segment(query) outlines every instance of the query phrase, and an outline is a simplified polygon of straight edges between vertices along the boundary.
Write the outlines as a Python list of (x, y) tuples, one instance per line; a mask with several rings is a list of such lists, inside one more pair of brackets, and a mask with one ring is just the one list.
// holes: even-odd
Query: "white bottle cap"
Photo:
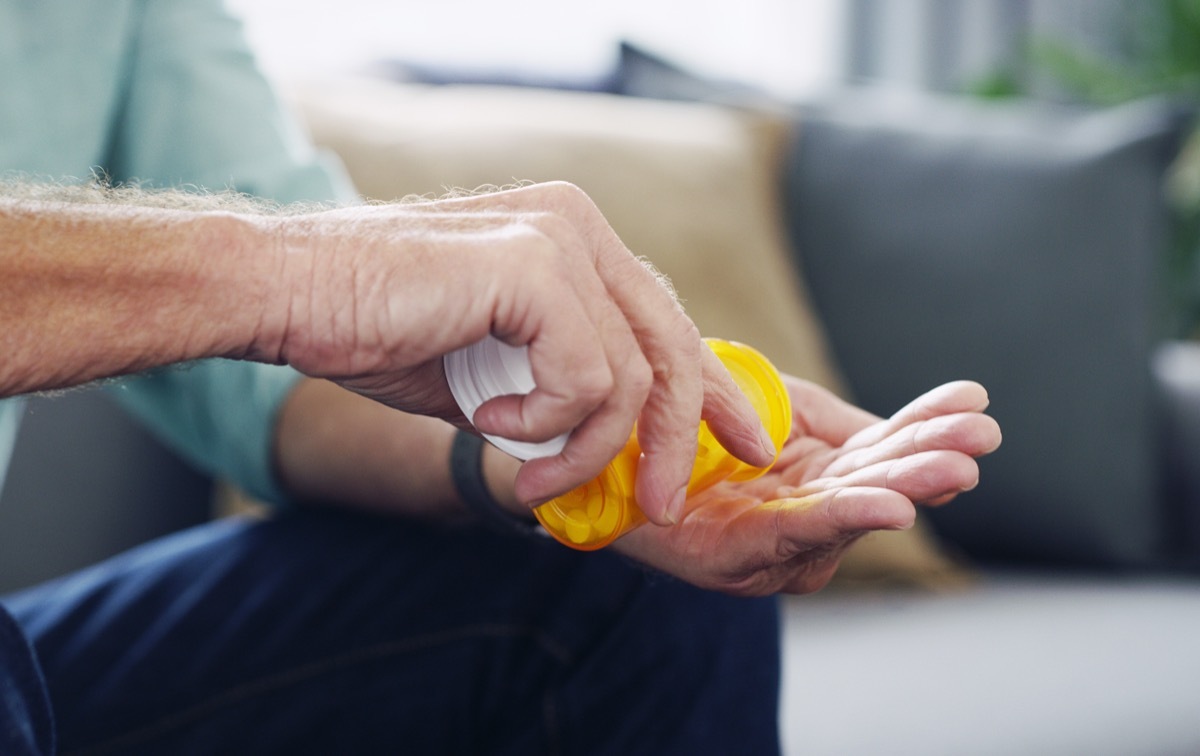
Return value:
[[(444, 356), (444, 369), (450, 389), (457, 403), (467, 419), (473, 422), (474, 415), (479, 406), (493, 397), (505, 395), (526, 395), (536, 387), (526, 346), (516, 347), (507, 344), (490, 335), (477, 343)], [(525, 442), (484, 434), (487, 439), (501, 450), (521, 460), (552, 456), (561, 452), (569, 435), (565, 434), (541, 443)]]

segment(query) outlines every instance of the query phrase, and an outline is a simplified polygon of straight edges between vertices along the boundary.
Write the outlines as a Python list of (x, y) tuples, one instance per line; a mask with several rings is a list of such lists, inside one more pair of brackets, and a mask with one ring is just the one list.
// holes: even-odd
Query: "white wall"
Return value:
[(826, 85), (840, 77), (845, 35), (842, 28), (846, 0), (693, 0), (687, 3), (662, 0), (606, 0), (602, 2), (564, 2), (560, 0), (511, 0), (501, 3), (478, 0), (401, 1), (397, 0), (228, 0), (230, 7), (245, 18), (251, 39), (269, 73), (289, 73), (355, 67), (381, 58), (396, 57), (427, 63), (492, 70), (496, 68), (578, 78), (598, 75), (611, 67), (617, 42), (623, 38), (643, 44), (702, 73), (754, 83), (783, 95), (797, 95)]

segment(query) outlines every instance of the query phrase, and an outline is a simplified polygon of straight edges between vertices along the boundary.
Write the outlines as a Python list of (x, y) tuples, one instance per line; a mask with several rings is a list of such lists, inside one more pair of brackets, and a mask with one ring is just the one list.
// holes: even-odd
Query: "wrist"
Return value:
[(198, 216), (200, 246), (205, 260), (227, 260), (227, 264), (211, 266), (221, 271), (210, 282), (213, 294), (208, 299), (216, 304), (206, 315), (210, 323), (224, 325), (214, 349), (215, 354), (229, 358), (281, 364), (284, 339), (293, 310), (293, 280), (300, 275), (292, 270), (298, 266), (284, 251), (276, 228), (277, 220), (268, 216), (241, 215), (216, 212)]
[(308, 235), (301, 230), (308, 227), (308, 220), (295, 216), (253, 216), (237, 218), (242, 222), (233, 233), (237, 236), (231, 243), (247, 261), (253, 264), (254, 274), (243, 279), (245, 297), (259, 305), (253, 336), (248, 343), (245, 358), (275, 364), (291, 364), (289, 354), (298, 351), (295, 345), (303, 340), (297, 335), (310, 336), (303, 324), (311, 322), (311, 298), (317, 277), (314, 252)]
[(382, 357), (381, 344), (365, 345), (361, 338), (370, 330), (360, 318), (364, 313), (358, 286), (374, 286), (379, 276), (364, 269), (362, 265), (379, 261), (362, 252), (372, 245), (371, 232), (347, 222), (345, 216), (323, 212), (309, 214), (267, 218), (263, 230), (269, 235), (275, 280), (269, 302), (264, 303), (264, 327), (261, 348), (275, 362), (289, 365), (309, 376), (337, 380), (356, 375)]
[(519, 501), (516, 495), (514, 481), (522, 462), (486, 442), (481, 449), (481, 462), (483, 482), (489, 494), (503, 510), (512, 516), (533, 521), (532, 509)]
[(517, 502), (515, 496), (503, 494), (504, 489), (511, 491), (511, 485), (498, 488), (506, 503), (497, 498), (487, 486), (484, 472), (486, 460), (494, 475), (500, 474), (507, 475), (507, 464), (493, 455), (487, 453), (491, 446), (481, 438), (463, 430), (457, 430), (454, 435), (450, 458), (450, 468), (452, 481), (460, 499), (466, 507), (479, 521), (495, 531), (523, 535), (542, 532), (536, 526), (530, 510)]

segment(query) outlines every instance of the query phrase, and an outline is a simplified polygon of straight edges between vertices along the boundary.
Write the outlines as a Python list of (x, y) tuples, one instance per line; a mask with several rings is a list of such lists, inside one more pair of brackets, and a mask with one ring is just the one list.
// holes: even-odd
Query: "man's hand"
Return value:
[(741, 595), (813, 592), (829, 582), (845, 549), (861, 535), (873, 531), (910, 528), (916, 515), (914, 504), (942, 504), (979, 482), (975, 458), (995, 450), (1002, 437), (997, 422), (982, 413), (989, 401), (983, 387), (971, 382), (948, 383), (919, 397), (887, 420), (881, 420), (812, 384), (787, 377), (795, 415), (793, 433), (770, 473), (745, 483), (723, 483), (689, 499), (682, 521), (670, 528), (646, 524), (618, 540), (613, 547), (634, 558), (699, 586)]
[(570, 430), (571, 438), (560, 455), (525, 464), (515, 486), (524, 502), (541, 502), (592, 479), (623, 446), (636, 422), (644, 454), (637, 494), (652, 522), (677, 521), (696, 445), (695, 428), (702, 416), (733, 455), (753, 464), (768, 464), (773, 454), (756, 416), (657, 274), (628, 251), (587, 196), (569, 184), (553, 183), (457, 199), (279, 214), (239, 198), (92, 186), (51, 192), (34, 185), (0, 186), (0, 316), (9, 336), (0, 370), (0, 396), (74, 385), (87, 381), (211, 356), (286, 363), (396, 408), (466, 424), (448, 389), (440, 358), (491, 333), (513, 345), (528, 345), (537, 390), (525, 397), (499, 397), (481, 406), (473, 419), (480, 431), (526, 441), (547, 440)]
[(623, 446), (636, 422), (644, 457), (639, 468), (637, 496), (651, 522), (663, 524), (678, 520), (696, 446), (695, 430), (702, 416), (729, 451), (751, 464), (767, 464), (774, 454), (755, 414), (701, 338), (663, 281), (626, 249), (585, 194), (569, 184), (545, 184), (489, 194), (425, 203), (349, 208), (275, 222), (284, 245), (285, 275), (295, 293), (282, 309), (287, 321), (266, 324), (265, 350), (310, 375), (331, 379), (359, 393), (405, 411), (445, 418), (466, 425), (447, 387), (440, 356), (491, 333), (513, 345), (528, 345), (537, 389), (525, 397), (499, 397), (481, 406), (473, 420), (480, 431), (519, 440), (540, 441), (572, 431), (562, 454), (524, 464), (515, 483), (518, 498), (531, 504), (547, 500), (595, 477)]

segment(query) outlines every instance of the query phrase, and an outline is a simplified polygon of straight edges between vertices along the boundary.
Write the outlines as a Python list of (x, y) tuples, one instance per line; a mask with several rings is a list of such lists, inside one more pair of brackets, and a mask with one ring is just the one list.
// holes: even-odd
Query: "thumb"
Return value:
[(797, 498), (785, 498), (768, 502), (761, 508), (776, 517), (780, 553), (790, 557), (811, 551), (836, 547), (869, 531), (909, 529), (915, 523), (916, 508), (908, 498), (894, 490), (872, 487), (845, 487), (828, 489)]

